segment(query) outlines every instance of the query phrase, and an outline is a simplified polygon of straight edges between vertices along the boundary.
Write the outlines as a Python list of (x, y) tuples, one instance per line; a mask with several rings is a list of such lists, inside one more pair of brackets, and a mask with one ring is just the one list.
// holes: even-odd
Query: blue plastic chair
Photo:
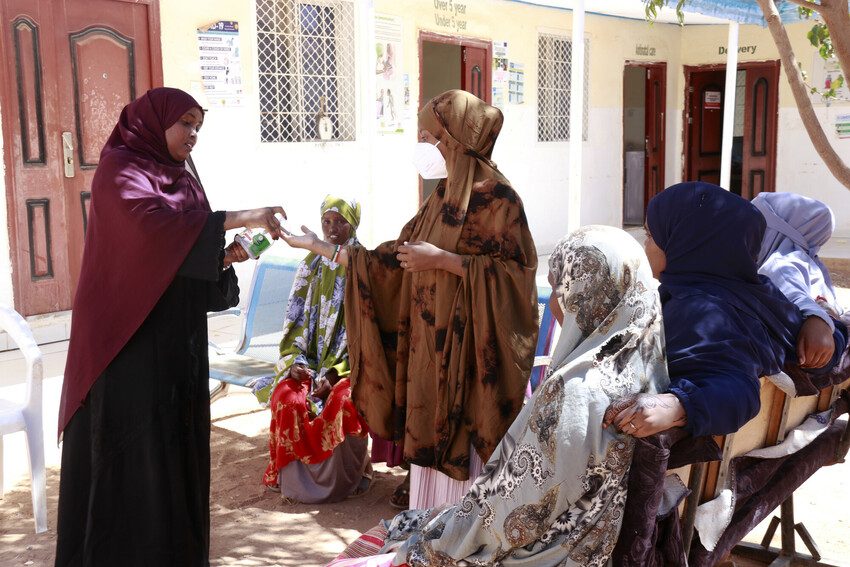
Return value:
[(536, 347), (534, 365), (530, 376), (527, 394), (529, 398), (533, 392), (545, 378), (548, 367), (551, 361), (551, 354), (560, 332), (560, 328), (550, 308), (549, 303), (551, 288), (538, 285), (538, 306), (540, 314), (540, 324), (538, 341)]
[(210, 403), (227, 395), (230, 385), (247, 387), (256, 379), (274, 374), (279, 355), (279, 346), (282, 338), (285, 315), (290, 293), (299, 262), (295, 260), (263, 255), (256, 267), (249, 290), (244, 316), (242, 310), (235, 309), (209, 314), (208, 318), (223, 316), (243, 316), (241, 338), (234, 352), (226, 352), (210, 342)]

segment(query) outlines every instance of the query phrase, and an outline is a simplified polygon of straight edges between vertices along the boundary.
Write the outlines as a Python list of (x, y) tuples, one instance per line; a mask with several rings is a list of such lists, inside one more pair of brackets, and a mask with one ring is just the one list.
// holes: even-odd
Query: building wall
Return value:
[[(814, 149), (800, 118), (784, 69), (780, 73), (776, 190), (780, 192), (795, 192), (824, 201), (836, 212), (836, 236), (850, 236), (850, 191), (831, 175)], [(727, 33), (725, 26), (695, 26), (683, 28), (682, 63), (688, 65), (725, 63), (726, 55), (720, 53), (720, 47), (726, 45)], [(757, 26), (740, 26), (739, 45), (745, 52), (739, 52), (739, 61), (779, 60), (778, 52), (768, 30)], [(835, 102), (826, 106), (818, 95), (812, 97), (815, 109), (828, 138), (845, 163), (850, 163), (850, 139), (837, 139), (834, 124), (837, 115), (850, 113), (850, 102)], [(814, 77), (813, 67), (817, 54), (806, 38), (806, 33), (812, 24), (799, 23), (786, 26), (796, 57), (809, 77)], [(684, 87), (677, 94), (677, 106), (682, 107), (684, 98)]]
[[(419, 106), (419, 32), (426, 31), (490, 41), (508, 41), (508, 58), (525, 66), (525, 103), (504, 105), (505, 122), (493, 158), (524, 200), (533, 235), (542, 254), (548, 252), (565, 231), (570, 142), (537, 142), (537, 38), (540, 31), (570, 35), (572, 12), (504, 0), (454, 0), (451, 6), (465, 5), (464, 14), (455, 14), (459, 30), (437, 17), (445, 13), (434, 0), (356, 0), (357, 138), (354, 142), (260, 143), (255, 6), (253, 1), (197, 0), (160, 3), (164, 84), (182, 88), (203, 99), (198, 62), (197, 28), (219, 20), (239, 21), (244, 106), (224, 108), (210, 106), (194, 157), (214, 209), (226, 210), (280, 204), (287, 209), (292, 224), (319, 229), (318, 204), (330, 192), (359, 197), (364, 207), (359, 237), (368, 247), (395, 237), (419, 205), (419, 181), (410, 160), (416, 137), (416, 110)], [(624, 66), (627, 61), (667, 62), (666, 164), (665, 182), (668, 186), (682, 179), (684, 84), (683, 66), (725, 62), (726, 26), (677, 26), (588, 14), (585, 27), (589, 46), (589, 136), (584, 146), (581, 222), (620, 225), (622, 219)], [(838, 214), (838, 233), (850, 237), (850, 193), (829, 174), (812, 148), (783, 74), (780, 81), (777, 190), (798, 192), (826, 201)], [(400, 73), (409, 75), (411, 99), (401, 134), (377, 134), (374, 117), (375, 83), (373, 32), (375, 12), (402, 17), (403, 33)], [(775, 59), (779, 57), (768, 32), (753, 25), (740, 28), (741, 61)], [(818, 102), (816, 109), (842, 157), (850, 162), (850, 140), (835, 140), (833, 123), (837, 114), (850, 112), (847, 103), (826, 106)], [(0, 301), (12, 302), (11, 271), (7, 231), (0, 232)], [(788, 26), (788, 33), (803, 68), (810, 72), (814, 54), (805, 37), (806, 24)], [(300, 256), (280, 243), (272, 253)], [(5, 191), (3, 187), (0, 221), (6, 220)], [(246, 274), (251, 266), (239, 266)]]

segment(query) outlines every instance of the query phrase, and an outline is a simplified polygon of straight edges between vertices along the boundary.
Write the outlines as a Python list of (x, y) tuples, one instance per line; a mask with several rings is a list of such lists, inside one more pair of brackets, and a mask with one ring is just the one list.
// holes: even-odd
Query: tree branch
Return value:
[(788, 2), (797, 6), (813, 10), (819, 12), (821, 8), (825, 7), (824, 2), (827, 0), (822, 0), (820, 4), (813, 2), (809, 2), (806, 0), (785, 0)]
[(848, 0), (838, 0), (821, 10), (820, 15), (830, 34), (834, 55), (838, 61), (844, 78), (845, 84), (850, 84), (850, 13), (848, 13)]
[[(776, 45), (803, 124), (811, 140), (816, 151), (835, 178), (850, 190), (850, 169), (835, 151), (826, 135), (820, 122), (813, 108), (812, 103), (804, 83), (801, 69), (797, 63), (787, 32), (782, 23), (777, 9), (774, 0), (756, 0), (761, 8), (771, 34)], [(839, 34), (841, 30), (837, 29), (830, 32), (831, 36)]]

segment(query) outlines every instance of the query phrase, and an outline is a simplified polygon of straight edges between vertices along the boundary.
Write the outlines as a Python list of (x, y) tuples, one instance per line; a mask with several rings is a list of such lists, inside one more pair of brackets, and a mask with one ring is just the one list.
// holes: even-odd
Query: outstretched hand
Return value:
[(298, 235), (293, 233), (284, 233), (282, 239), (290, 246), (294, 248), (306, 249), (312, 251), (315, 246), (320, 240), (316, 233), (312, 232), (310, 229), (303, 225), (301, 227), (302, 235)]
[(805, 320), (798, 334), (797, 341), (797, 353), (801, 368), (811, 368), (815, 369), (824, 367), (829, 363), (833, 356), (835, 348), (835, 344), (832, 331), (827, 323), (818, 316), (809, 316)]
[(603, 429), (613, 425), (621, 432), (639, 438), (646, 437), (673, 427), (684, 426), (687, 421), (687, 417), (679, 399), (674, 394), (667, 393), (663, 394), (633, 394), (612, 402), (607, 409), (603, 418)]

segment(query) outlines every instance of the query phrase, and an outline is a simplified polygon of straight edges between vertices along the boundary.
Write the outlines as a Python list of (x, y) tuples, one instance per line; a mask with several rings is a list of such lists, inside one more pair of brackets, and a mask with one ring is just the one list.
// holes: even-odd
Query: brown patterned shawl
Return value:
[[(447, 147), (447, 176), (404, 228), (396, 241), (386, 242), (373, 251), (350, 246), (345, 301), (353, 400), (374, 433), (385, 438), (404, 441), (405, 459), (421, 466), (432, 467), (460, 481), (468, 478), (470, 443), (486, 462), (521, 408), (537, 339), (536, 273), (537, 257), (521, 200), (489, 158), (502, 123), (502, 113), (467, 92), (454, 90), (435, 97), (419, 114), (419, 126), (437, 135)], [(439, 269), (414, 273), (403, 270), (396, 258), (397, 247), (406, 241), (425, 241), (463, 256), (463, 278)]]

